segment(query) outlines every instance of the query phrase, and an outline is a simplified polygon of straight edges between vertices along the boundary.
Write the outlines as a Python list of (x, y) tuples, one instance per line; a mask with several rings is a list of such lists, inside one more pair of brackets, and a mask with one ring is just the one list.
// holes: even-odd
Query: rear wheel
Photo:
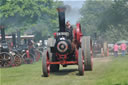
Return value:
[(50, 66), (49, 62), (48, 53), (47, 51), (44, 51), (42, 59), (42, 69), (44, 77), (48, 77), (50, 73)]
[(14, 65), (17, 66), (21, 65), (22, 64), (22, 60), (20, 55), (16, 54), (15, 56), (14, 54)]
[(84, 58), (82, 54), (82, 50), (83, 49), (79, 48), (79, 52), (78, 55), (79, 53), (78, 60), (78, 65), (79, 75), (84, 75)]
[(12, 55), (8, 54), (10, 53), (3, 52), (1, 53), (0, 54), (0, 67), (9, 67), (13, 65), (14, 63), (14, 57), (13, 59)]
[(92, 70), (92, 42), (90, 38), (90, 36), (83, 36), (82, 39), (82, 46), (84, 57), (84, 62), (85, 60), (84, 66), (85, 64), (85, 70), (90, 71)]
[(26, 53), (24, 53), (22, 57), (24, 61), (25, 64), (32, 64), (33, 63), (35, 59), (33, 54), (29, 53), (29, 56), (31, 57), (28, 58)]

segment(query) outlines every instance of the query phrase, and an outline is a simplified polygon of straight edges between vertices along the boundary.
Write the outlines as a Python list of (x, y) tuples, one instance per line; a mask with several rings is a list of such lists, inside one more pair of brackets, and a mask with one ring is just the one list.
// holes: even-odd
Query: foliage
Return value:
[[(121, 40), (127, 40), (128, 38), (127, 39), (128, 33), (128, 31), (126, 31), (126, 27), (123, 25), (119, 24), (118, 27), (117, 25), (115, 29), (115, 26), (111, 25), (109, 26), (109, 30), (106, 30), (105, 34), (104, 32), (104, 36), (107, 42), (108, 41), (110, 43), (114, 43)], [(119, 30), (120, 29), (122, 30)]]
[(99, 25), (101, 21), (101, 17), (103, 13), (111, 4), (111, 2), (109, 1), (99, 1), (93, 0), (95, 1), (89, 0), (88, 0), (86, 1), (85, 2), (82, 8), (81, 7), (81, 11), (82, 19), (81, 17), (82, 28), (87, 30), (85, 30), (85, 31), (87, 35), (92, 35), (93, 33), (99, 31), (97, 30)]
[(90, 35), (93, 36), (95, 32), (96, 34), (97, 32), (97, 35), (102, 37), (104, 41), (105, 40), (106, 40), (110, 43), (115, 43), (116, 41), (125, 39), (128, 40), (127, 36), (128, 28), (127, 30), (128, 24), (127, 26), (128, 20), (128, 14), (127, 16), (128, 12), (128, 4), (127, 0), (99, 0), (101, 1), (97, 0), (98, 1), (94, 0), (95, 1), (91, 0), (86, 0), (81, 10), (81, 13), (82, 17), (80, 21), (81, 21), (83, 29), (84, 29), (85, 32), (86, 30), (86, 35)]
[[(58, 6), (64, 4), (61, 2), (50, 0), (1, 0), (0, 5), (0, 21), (1, 19), (0, 23), (5, 25), (7, 29), (7, 32), (10, 33), (16, 30), (17, 29), (19, 29), (23, 32), (22, 33), (29, 30), (32, 30), (32, 32), (37, 34), (40, 32), (41, 35), (42, 33), (42, 36), (47, 36), (47, 34), (50, 34), (57, 30), (56, 29), (58, 22), (57, 20), (58, 16), (57, 18), (57, 13), (56, 9)], [(40, 23), (40, 27), (39, 25)], [(38, 33), (36, 33), (37, 31)]]

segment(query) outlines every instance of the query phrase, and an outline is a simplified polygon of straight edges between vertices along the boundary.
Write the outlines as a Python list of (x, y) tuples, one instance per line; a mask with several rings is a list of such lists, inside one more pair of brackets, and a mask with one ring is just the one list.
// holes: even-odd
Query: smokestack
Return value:
[(19, 46), (21, 42), (20, 43), (21, 39), (20, 36), (20, 31), (18, 29), (17, 34), (17, 42)]
[(58, 10), (59, 22), (59, 32), (65, 32), (65, 7), (58, 7), (57, 10)]
[(1, 33), (1, 37), (2, 39), (0, 40), (5, 41), (5, 31), (4, 26), (0, 26)]
[(12, 37), (13, 47), (16, 47), (16, 36), (13, 32)]

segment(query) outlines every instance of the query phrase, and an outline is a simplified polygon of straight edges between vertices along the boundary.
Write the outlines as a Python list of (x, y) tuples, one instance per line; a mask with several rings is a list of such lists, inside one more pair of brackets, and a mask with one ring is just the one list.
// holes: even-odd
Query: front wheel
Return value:
[(42, 69), (44, 77), (48, 77), (50, 73), (50, 66), (49, 61), (48, 52), (46, 51), (45, 50), (42, 58)]
[(9, 67), (13, 65), (14, 63), (14, 58), (13, 58), (11, 54), (10, 56), (10, 54), (6, 52), (2, 52), (1, 54), (0, 52), (0, 67)]
[(78, 65), (79, 75), (84, 75), (84, 58), (82, 54), (82, 50), (83, 49), (79, 48), (79, 52), (78, 55), (79, 53), (78, 60)]
[(22, 56), (23, 59), (25, 64), (32, 64), (33, 63), (35, 59), (33, 54), (29, 53), (29, 57), (30, 56), (29, 58), (25, 52)]
[(93, 55), (92, 48), (92, 42), (90, 36), (83, 36), (82, 39), (82, 47), (84, 56), (84, 60), (85, 64), (84, 62), (85, 68), (85, 70), (88, 71), (92, 71), (93, 63), (93, 59), (92, 61), (93, 57), (92, 59)]
[(17, 66), (21, 65), (22, 64), (22, 60), (20, 55), (16, 54), (15, 56), (14, 54), (14, 65)]

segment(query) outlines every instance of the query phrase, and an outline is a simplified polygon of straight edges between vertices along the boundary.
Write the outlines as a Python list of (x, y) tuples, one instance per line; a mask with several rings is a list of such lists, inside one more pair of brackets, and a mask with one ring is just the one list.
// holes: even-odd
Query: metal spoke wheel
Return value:
[(93, 56), (92, 52), (93, 54), (92, 50), (92, 40), (91, 42), (90, 36), (83, 36), (82, 39), (82, 43), (81, 41), (82, 45), (83, 46), (81, 46), (83, 50), (84, 59), (85, 63), (84, 62), (85, 67), (85, 70), (90, 71), (92, 70), (93, 60), (92, 61), (93, 57)]
[(80, 47), (79, 50), (78, 55), (79, 53), (78, 58), (78, 65), (79, 75), (84, 75), (84, 57), (82, 51), (82, 49)]
[(15, 56), (14, 54), (14, 65), (17, 66), (21, 65), (22, 64), (22, 60), (20, 55), (16, 54)]
[(14, 60), (12, 56), (13, 55), (8, 54), (10, 53), (3, 52), (1, 53), (0, 54), (0, 67), (9, 67), (13, 65), (14, 61), (12, 60)]
[(26, 53), (25, 52), (22, 56), (23, 59), (25, 64), (32, 64), (33, 63), (35, 59), (33, 54), (31, 53), (29, 53), (30, 58), (29, 56), (28, 58)]
[(42, 70), (44, 77), (48, 77), (50, 73), (50, 67), (49, 60), (49, 56), (48, 51), (45, 50), (43, 53), (42, 62)]

